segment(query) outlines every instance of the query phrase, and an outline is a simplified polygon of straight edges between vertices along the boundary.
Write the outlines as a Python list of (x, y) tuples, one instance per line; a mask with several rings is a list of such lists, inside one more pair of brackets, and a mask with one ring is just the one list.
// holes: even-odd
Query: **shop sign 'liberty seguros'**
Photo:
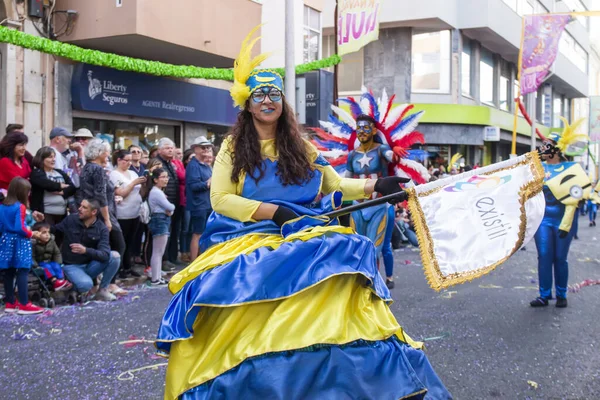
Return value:
[(230, 104), (230, 99), (227, 91), (220, 89), (198, 85), (176, 80), (116, 70), (84, 64), (80, 64), (75, 67), (71, 84), (73, 109), (91, 111), (184, 121), (197, 122), (219, 125), (231, 125), (235, 120), (235, 110), (231, 107), (224, 107), (223, 104)]

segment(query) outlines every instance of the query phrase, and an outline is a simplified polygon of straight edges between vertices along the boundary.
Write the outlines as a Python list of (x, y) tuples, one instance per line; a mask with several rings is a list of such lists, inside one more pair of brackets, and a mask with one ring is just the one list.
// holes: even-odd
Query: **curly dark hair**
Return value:
[[(282, 103), (282, 114), (279, 119), (276, 130), (275, 144), (278, 154), (277, 174), (284, 186), (293, 185), (301, 185), (313, 177), (314, 171), (309, 160), (308, 150), (299, 129), (292, 109), (284, 99)], [(233, 168), (231, 176), (231, 181), (237, 184), (243, 171), (257, 183), (264, 177), (265, 171), (258, 134), (251, 115), (247, 105), (238, 115), (237, 121), (230, 132), (232, 139), (232, 152)], [(255, 169), (259, 171), (258, 176), (254, 176)]]
[(17, 145), (22, 144), (28, 144), (28, 137), (24, 133), (20, 132), (12, 132), (12, 133), (5, 135), (0, 142), (0, 157), (6, 157), (10, 159), (14, 159), (14, 150)]

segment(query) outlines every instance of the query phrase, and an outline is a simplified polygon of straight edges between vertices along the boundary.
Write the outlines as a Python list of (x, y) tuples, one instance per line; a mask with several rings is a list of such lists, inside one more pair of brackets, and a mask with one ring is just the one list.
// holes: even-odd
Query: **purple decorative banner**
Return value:
[(521, 94), (526, 94), (535, 92), (544, 80), (556, 58), (558, 51), (560, 38), (566, 26), (571, 20), (571, 15), (534, 15), (525, 17), (525, 28), (522, 55), (522, 68), (520, 72)]

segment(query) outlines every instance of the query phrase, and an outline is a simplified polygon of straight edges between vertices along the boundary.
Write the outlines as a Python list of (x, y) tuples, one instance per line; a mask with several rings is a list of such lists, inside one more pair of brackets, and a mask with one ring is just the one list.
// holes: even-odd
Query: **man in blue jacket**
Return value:
[(120, 258), (117, 252), (111, 251), (109, 243), (109, 231), (102, 221), (97, 218), (100, 206), (96, 200), (84, 200), (81, 203), (77, 214), (71, 214), (61, 222), (52, 228), (53, 233), (57, 231), (63, 233), (64, 237), (61, 249), (64, 265), (64, 273), (73, 284), (78, 292), (85, 294), (93, 287), (95, 278), (99, 275), (103, 274), (95, 300), (106, 301), (116, 300), (115, 296), (108, 291), (108, 287), (120, 264)]
[(190, 212), (191, 219), (190, 224), (192, 235), (190, 248), (191, 258), (193, 260), (198, 256), (199, 248), (199, 240), (206, 226), (207, 219), (212, 211), (210, 200), (210, 190), (212, 174), (213, 144), (202, 136), (197, 138), (192, 145), (195, 156), (188, 164), (186, 170), (186, 210)]

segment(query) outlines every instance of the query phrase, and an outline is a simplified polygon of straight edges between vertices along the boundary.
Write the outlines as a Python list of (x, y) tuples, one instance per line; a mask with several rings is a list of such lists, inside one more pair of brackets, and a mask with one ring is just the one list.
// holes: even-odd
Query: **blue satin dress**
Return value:
[[(385, 268), (386, 276), (391, 278), (393, 274), (394, 263), (391, 242), (395, 218), (394, 208), (388, 204), (384, 204), (379, 206), (357, 211), (351, 214), (351, 226), (359, 233), (366, 236), (372, 240), (375, 245), (378, 254), (382, 254)], [(352, 174), (354, 178), (369, 178), (376, 179), (380, 177), (384, 177), (388, 175), (385, 153), (391, 150), (389, 146), (381, 144), (376, 148), (364, 153), (354, 150), (348, 154), (347, 170)]]
[[(244, 179), (242, 197), (283, 205), (304, 216), (279, 228), (273, 221), (241, 222), (213, 212), (200, 242), (204, 252), (195, 262), (171, 280), (170, 289), (174, 295), (164, 315), (158, 334), (157, 349), (169, 357), (165, 399), (320, 399), (447, 399), (452, 398), (435, 373), (420, 346), (405, 334), (388, 307), (392, 298), (376, 268), (376, 252), (372, 242), (348, 228), (332, 224), (317, 216), (340, 205), (342, 200), (340, 191), (320, 198), (323, 174), (317, 169), (309, 182), (301, 186), (283, 186), (276, 174), (277, 161), (264, 160), (266, 175), (257, 183), (251, 178)], [(326, 162), (320, 157), (315, 163)]]
[[(552, 299), (553, 274), (556, 296), (566, 298), (567, 294), (568, 280), (568, 262), (567, 258), (571, 242), (573, 238), (575, 229), (573, 225), (566, 238), (559, 238), (559, 227), (565, 212), (565, 205), (558, 201), (548, 186), (544, 185), (543, 190), (545, 198), (546, 204), (544, 216), (542, 222), (535, 235), (535, 241), (538, 254), (538, 272), (540, 297), (547, 299)], [(544, 163), (544, 167), (546, 174), (546, 179), (550, 179), (564, 170), (564, 163), (554, 164), (552, 165)], [(574, 218), (578, 218), (577, 214)]]

